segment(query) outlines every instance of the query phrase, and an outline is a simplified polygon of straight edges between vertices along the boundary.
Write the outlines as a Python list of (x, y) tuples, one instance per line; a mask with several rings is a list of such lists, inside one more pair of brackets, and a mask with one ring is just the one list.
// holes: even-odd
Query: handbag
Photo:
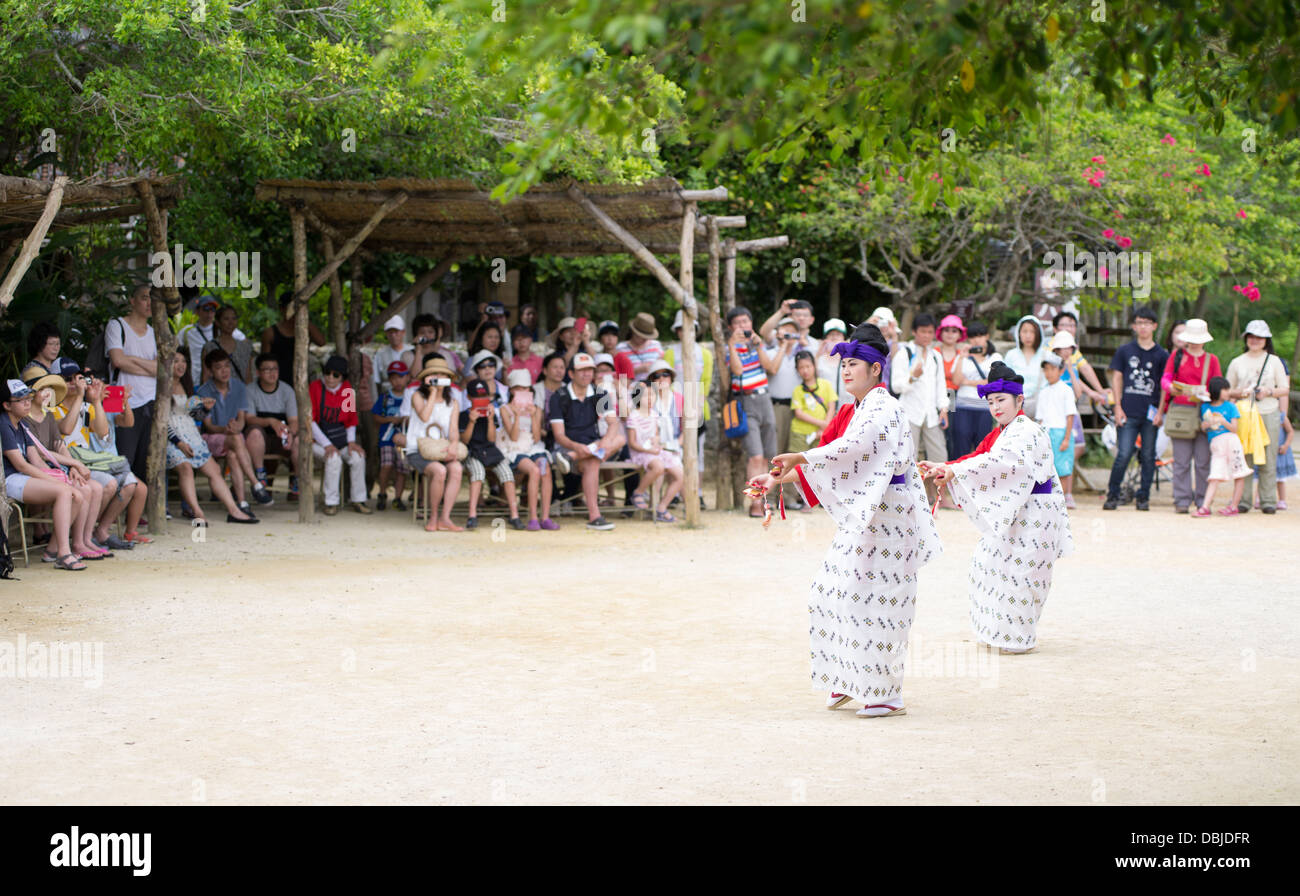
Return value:
[(736, 439), (744, 437), (748, 432), (747, 416), (742, 405), (740, 396), (738, 395), (725, 404), (722, 409), (723, 419), (723, 431), (726, 438)]
[[(1201, 401), (1191, 404), (1181, 404), (1171, 402), (1164, 420), (1164, 428), (1167, 435), (1175, 439), (1194, 439), (1200, 432), (1200, 411)], [(1207, 352), (1204, 356), (1201, 386), (1202, 392), (1208, 382), (1209, 356)], [(1172, 370), (1176, 374), (1181, 364), (1183, 349), (1180, 348), (1176, 354)]]
[(78, 446), (69, 446), (70, 454), (93, 471), (101, 472), (116, 476), (122, 475), (130, 471), (129, 463), (124, 457), (108, 452), (96, 451)]
[[(445, 461), (450, 444), (449, 439), (441, 438), (422, 437), (417, 440), (418, 452), (423, 459), (430, 461)], [(455, 460), (464, 461), (468, 455), (468, 449), (464, 443), (457, 441), (455, 445)]]

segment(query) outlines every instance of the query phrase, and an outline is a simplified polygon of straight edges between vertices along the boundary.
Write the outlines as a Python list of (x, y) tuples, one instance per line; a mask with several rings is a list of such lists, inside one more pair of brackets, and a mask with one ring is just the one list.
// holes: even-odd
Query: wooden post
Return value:
[(841, 301), (840, 293), (841, 279), (837, 274), (831, 278), (829, 289), (829, 297), (828, 318), (839, 318), (841, 315), (840, 307)]
[[(389, 213), (407, 201), (409, 194), (402, 192), (398, 192), (387, 199), (372, 215), (363, 227), (339, 248), (335, 257), (326, 264), (315, 276), (295, 288), (295, 299), (300, 298), (299, 293), (312, 294), (323, 285), (344, 261), (351, 257), (369, 235)], [(305, 279), (305, 218), (304, 219), (303, 275)], [(291, 213), (296, 212), (300, 217), (304, 217), (302, 209), (291, 209)], [(291, 315), (299, 306), (299, 302), (295, 301), (290, 310)]]
[(50, 225), (53, 221), (61, 205), (68, 177), (64, 175), (56, 177), (50, 190), (42, 213), (31, 232), (24, 242), (21, 251), (9, 272), (0, 285), (0, 313), (12, 301), (16, 287), (38, 252)]
[(735, 276), (736, 240), (728, 237), (723, 243), (722, 259), (724, 263), (722, 289), (722, 309), (725, 314), (735, 307), (735, 290), (736, 280)]
[[(179, 304), (179, 293), (174, 282), (174, 271), (169, 271), (161, 296), (156, 289), (152, 291), (152, 313), (157, 357), (156, 390), (146, 470), (146, 485), (149, 490), (148, 512), (150, 533), (156, 535), (166, 534), (166, 489), (167, 485), (166, 452), (171, 401), (170, 395), (172, 358), (176, 349), (176, 342), (167, 314), (167, 305)], [(135, 182), (145, 211), (147, 230), (153, 250), (164, 254), (163, 264), (170, 267), (171, 262), (167, 247), (167, 225), (166, 212), (160, 212), (150, 182), (146, 179)]]
[[(336, 267), (330, 274), (328, 282), (330, 291), (329, 316), (330, 331), (334, 344), (334, 353), (347, 358), (346, 320), (344, 314), (341, 278)], [(334, 260), (334, 241), (327, 235), (322, 235), (323, 254), (327, 263)]]
[[(727, 338), (725, 333), (723, 314), (735, 307), (735, 272), (736, 240), (729, 237), (721, 243), (722, 278), (721, 289), (721, 308), (712, 315), (715, 346), (715, 377), (719, 387), (720, 407), (730, 399), (730, 369), (726, 359)], [(736, 506), (736, 490), (733, 483), (734, 473), (733, 466), (734, 446), (722, 433), (722, 425), (720, 420), (716, 472), (717, 505), (719, 510), (733, 510)], [(710, 302), (718, 301), (717, 297), (710, 295)]]
[(694, 528), (699, 526), (698, 475), (699, 466), (698, 449), (698, 432), (700, 421), (698, 386), (699, 376), (695, 361), (696, 343), (695, 335), (696, 305), (693, 299), (694, 283), (694, 242), (697, 207), (696, 202), (688, 202), (684, 209), (680, 248), (680, 284), (690, 302), (683, 302), (682, 352), (683, 390), (690, 390), (684, 403), (683, 436), (683, 498), (687, 528)]
[(312, 412), (308, 380), (308, 349), (310, 336), (308, 325), (307, 301), (310, 295), (305, 288), (307, 284), (306, 232), (305, 219), (301, 211), (291, 208), (290, 213), (292, 233), (295, 295), (290, 309), (293, 314), (295, 334), (293, 382), (298, 408), (299, 430), (298, 446), (299, 456), (298, 470), (299, 484), (299, 522), (312, 524), (315, 520), (315, 501), (313, 440), (311, 433)]
[(360, 336), (361, 326), (364, 304), (364, 284), (360, 254), (354, 254), (350, 261), (350, 279), (351, 283), (348, 307), (348, 317), (346, 358), (348, 357), (350, 370), (361, 371), (361, 348), (364, 343)]
[[(726, 342), (722, 332), (722, 321), (720, 315), (720, 276), (721, 244), (717, 225), (711, 218), (708, 228), (708, 250), (709, 254), (707, 287), (708, 293), (709, 329), (714, 343), (715, 379), (725, 400), (727, 392), (721, 373), (727, 366), (721, 361)], [(718, 448), (713, 470), (716, 487), (715, 505), (717, 510), (734, 510), (734, 493), (730, 485), (731, 467), (726, 438), (721, 435), (721, 424), (719, 420), (718, 429)], [(707, 401), (708, 396), (702, 396), (702, 400)]]

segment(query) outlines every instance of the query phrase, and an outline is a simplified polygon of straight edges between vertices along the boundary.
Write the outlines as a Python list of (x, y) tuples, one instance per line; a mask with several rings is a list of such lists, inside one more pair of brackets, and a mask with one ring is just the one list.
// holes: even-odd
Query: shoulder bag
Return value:
[[(1181, 404), (1172, 401), (1165, 416), (1164, 427), (1166, 433), (1171, 439), (1194, 439), (1200, 431), (1200, 400), (1193, 404)], [(1201, 386), (1203, 391), (1208, 380), (1209, 360), (1209, 352), (1203, 354), (1203, 368)], [(1181, 363), (1183, 350), (1180, 348), (1176, 354), (1173, 369), (1175, 378)]]

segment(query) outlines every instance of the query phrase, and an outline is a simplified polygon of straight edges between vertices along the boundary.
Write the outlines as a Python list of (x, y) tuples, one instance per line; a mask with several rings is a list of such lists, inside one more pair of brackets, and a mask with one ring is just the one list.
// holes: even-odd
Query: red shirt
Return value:
[(346, 429), (358, 425), (358, 417), (356, 409), (357, 396), (349, 381), (344, 380), (340, 388), (332, 393), (324, 389), (322, 380), (314, 380), (309, 385), (313, 418), (320, 428), (336, 447), (346, 447)]
[[(981, 454), (988, 452), (1006, 427), (1000, 426), (995, 426), (991, 432), (981, 441), (974, 451), (949, 463), (956, 463)], [(1024, 416), (1023, 410), (1018, 412), (1017, 416)]]

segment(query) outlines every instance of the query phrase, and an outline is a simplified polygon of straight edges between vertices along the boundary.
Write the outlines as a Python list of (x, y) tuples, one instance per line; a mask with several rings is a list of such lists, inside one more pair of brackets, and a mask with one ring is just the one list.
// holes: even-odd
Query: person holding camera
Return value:
[(989, 332), (986, 324), (976, 321), (966, 328), (966, 343), (959, 348), (960, 363), (953, 370), (953, 383), (957, 387), (952, 421), (953, 455), (959, 457), (969, 454), (992, 430), (994, 422), (988, 411), (986, 399), (979, 398), (977, 388), (988, 383), (988, 370), (993, 363), (1002, 360), (1002, 356), (989, 346)]
[[(727, 322), (730, 333), (726, 350), (726, 358), (731, 376), (731, 396), (739, 399), (747, 420), (747, 430), (741, 441), (747, 457), (747, 481), (768, 472), (767, 459), (779, 454), (774, 408), (769, 388), (768, 375), (778, 370), (780, 356), (771, 354), (759, 334), (754, 332), (752, 315), (746, 307), (737, 306), (727, 313)], [(764, 515), (761, 499), (751, 499), (749, 517), (762, 519)]]
[[(794, 415), (792, 402), (795, 390), (800, 382), (795, 356), (802, 352), (811, 353), (817, 350), (816, 340), (801, 335), (797, 324), (793, 317), (786, 316), (779, 321), (776, 328), (774, 341), (776, 368), (769, 378), (769, 386), (774, 413), (777, 446), (780, 451), (802, 450), (807, 444), (792, 448), (789, 444)], [(791, 487), (786, 502), (796, 511), (804, 506), (798, 497), (798, 490)]]
[[(424, 531), (465, 531), (451, 520), (450, 514), (459, 493), (463, 470), (459, 457), (460, 436), (456, 403), (452, 388), (453, 370), (442, 357), (435, 356), (430, 358), (415, 380), (419, 386), (408, 392), (410, 412), (405, 418), (404, 447), (408, 466), (426, 476), (427, 502), (429, 518)], [(445, 440), (446, 449), (441, 458), (427, 459), (419, 451), (419, 441), (424, 438)], [(439, 516), (439, 502), (443, 509)]]

